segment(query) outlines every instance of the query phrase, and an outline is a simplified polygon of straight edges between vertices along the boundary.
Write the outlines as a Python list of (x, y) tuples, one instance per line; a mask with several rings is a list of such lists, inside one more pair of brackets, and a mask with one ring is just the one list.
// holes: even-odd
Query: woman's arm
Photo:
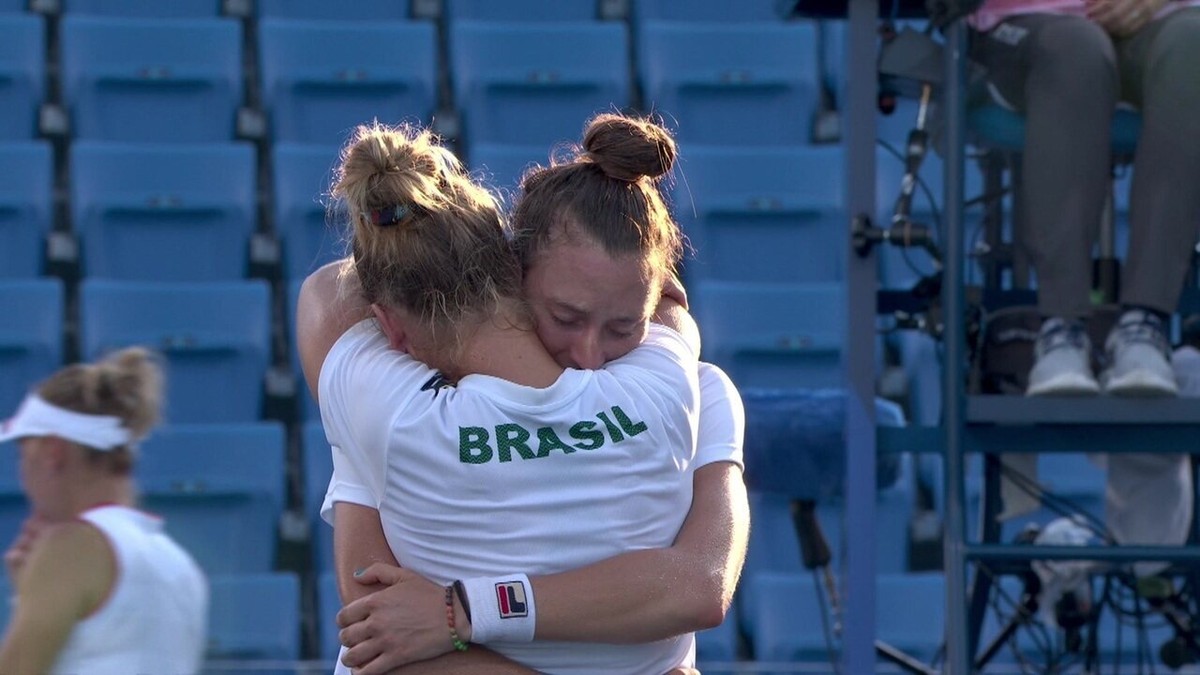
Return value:
[(0, 672), (10, 675), (40, 675), (49, 671), (67, 640), (73, 627), (103, 603), (116, 579), (116, 568), (112, 550), (102, 534), (91, 525), (81, 522), (72, 522), (52, 527), (37, 539), (16, 582), (17, 605), (0, 649)]
[[(444, 589), (399, 567), (385, 537), (377, 510), (345, 502), (335, 502), (334, 507), (334, 536), (336, 577), (343, 604), (354, 604), (354, 610), (339, 612), (338, 625), (345, 627), (339, 636), (341, 642), (352, 648), (343, 655), (343, 662), (359, 675), (390, 672), (407, 675), (449, 672), (486, 675), (530, 675), (536, 672), (476, 644), (464, 653), (452, 653), (449, 627), (445, 618)], [(385, 583), (362, 583), (354, 574), (382, 562), (395, 570), (398, 576)], [(403, 597), (393, 602), (386, 596), (400, 588), (400, 576), (428, 586), (433, 592), (422, 597)], [(470, 641), (470, 628), (460, 605), (456, 605), (456, 617), (459, 621), (462, 640)], [(407, 616), (434, 619), (410, 626), (400, 623)], [(392, 659), (371, 663), (380, 654), (395, 655)], [(368, 601), (353, 602), (371, 595), (376, 591), (384, 592)], [(392, 670), (401, 663), (411, 664), (398, 670)], [(431, 649), (421, 650), (421, 644), (433, 645)], [(375, 633), (376, 623), (386, 629)]]
[[(749, 508), (740, 468), (732, 462), (715, 462), (695, 470), (692, 507), (674, 544), (668, 548), (629, 552), (573, 571), (531, 578), (538, 609), (535, 639), (614, 643), (644, 643), (719, 625), (729, 608), (745, 556), (749, 529)], [(379, 675), (414, 660), (413, 652), (450, 651), (448, 629), (430, 607), (443, 600), (443, 588), (406, 570), (372, 568), (352, 581), (365, 585), (389, 584), (387, 590), (350, 604), (337, 616), (351, 642), (367, 645), (352, 660), (362, 665), (357, 675)], [(460, 606), (455, 602), (460, 635), (467, 636)], [(473, 644), (467, 656), (479, 647)]]
[(341, 335), (357, 323), (371, 316), (372, 312), (353, 282), (353, 277), (341, 278), (340, 273), (343, 261), (335, 261), (325, 265), (308, 276), (302, 284), (297, 304), (296, 317), (296, 341), (302, 370), (307, 384), (315, 401), (318, 397), (318, 383), (322, 365), (331, 348)]
[(672, 547), (629, 552), (577, 570), (531, 578), (538, 614), (535, 639), (556, 640), (621, 643), (648, 642), (720, 625), (730, 606), (744, 560), (749, 534), (749, 507), (740, 468), (731, 462), (715, 462), (695, 470), (693, 504)]

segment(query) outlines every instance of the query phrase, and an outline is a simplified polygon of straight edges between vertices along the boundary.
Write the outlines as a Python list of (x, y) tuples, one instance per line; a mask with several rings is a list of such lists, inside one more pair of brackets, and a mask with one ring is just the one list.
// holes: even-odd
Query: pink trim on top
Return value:
[[(1088, 6), (1101, 0), (985, 0), (984, 4), (967, 19), (971, 27), (979, 31), (988, 31), (1007, 18), (1018, 15), (1038, 13), (1075, 15), (1084, 16)], [(1155, 16), (1156, 20), (1186, 6), (1200, 5), (1200, 0), (1168, 1)]]

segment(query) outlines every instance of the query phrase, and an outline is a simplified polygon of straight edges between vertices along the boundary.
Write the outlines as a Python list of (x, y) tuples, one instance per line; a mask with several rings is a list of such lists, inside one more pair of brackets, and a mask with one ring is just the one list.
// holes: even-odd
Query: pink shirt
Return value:
[[(1097, 0), (985, 0), (984, 4), (973, 14), (969, 17), (969, 24), (978, 31), (988, 31), (1007, 18), (1015, 15), (1039, 13), (1085, 15), (1088, 4)], [(1169, 1), (1160, 9), (1155, 18), (1160, 18), (1185, 6), (1200, 5), (1200, 0)]]

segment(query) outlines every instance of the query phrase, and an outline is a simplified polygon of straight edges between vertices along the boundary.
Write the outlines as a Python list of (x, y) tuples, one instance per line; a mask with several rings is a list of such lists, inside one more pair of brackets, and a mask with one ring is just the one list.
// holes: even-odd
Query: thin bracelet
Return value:
[(472, 621), (471, 607), (462, 580), (457, 580), (453, 582), (453, 588), (464, 611), (468, 622)]
[(461, 640), (457, 632), (455, 624), (454, 601), (454, 591), (452, 586), (445, 586), (445, 597), (447, 612), (447, 620), (453, 645), (455, 649), (461, 652), (467, 651), (469, 645)]

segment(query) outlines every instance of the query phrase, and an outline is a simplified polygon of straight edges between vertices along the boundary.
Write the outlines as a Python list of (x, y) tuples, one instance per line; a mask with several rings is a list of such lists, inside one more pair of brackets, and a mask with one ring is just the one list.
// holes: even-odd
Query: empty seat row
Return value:
[[(133, 475), (139, 494), (139, 507), (164, 518), (165, 528), (196, 560), (207, 574), (258, 573), (275, 570), (278, 525), (285, 502), (285, 433), (282, 425), (275, 422), (167, 425), (155, 431), (141, 444)], [(9, 461), (0, 466), (0, 540), (13, 541), (29, 511), (14, 462)]]
[[(449, 19), (548, 21), (581, 20), (596, 18), (603, 13), (604, 0), (522, 0), (499, 3), (488, 0), (442, 0), (442, 13)], [(332, 20), (399, 20), (409, 18), (413, 12), (410, 0), (368, 0), (340, 5), (319, 0), (257, 0), (253, 3), (256, 16)], [(631, 0), (633, 20), (657, 19), (740, 21), (778, 21), (775, 0), (755, 0), (735, 6), (716, 0), (681, 5), (669, 0)], [(132, 17), (180, 18), (202, 18), (222, 15), (224, 3), (220, 0), (175, 0), (166, 3), (153, 0), (61, 0), (61, 12), (77, 14)], [(29, 0), (5, 0), (0, 6), (0, 12), (23, 12)]]
[[(236, 137), (238, 112), (244, 101), (242, 25), (234, 19), (121, 18), (68, 14), (61, 22), (62, 96), (75, 138), (164, 142), (231, 140)], [(806, 144), (817, 93), (816, 53), (811, 45), (815, 29), (808, 23), (709, 24), (647, 21), (637, 29), (636, 72), (645, 93), (644, 106), (677, 124), (680, 139), (699, 143)], [(598, 111), (628, 108), (632, 102), (629, 29), (619, 22), (503, 23), (464, 20), (453, 23), (449, 33), (449, 70), (466, 142), (531, 142), (545, 145), (577, 138), (584, 119)], [(437, 103), (438, 52), (434, 25), (424, 21), (347, 22), (266, 18), (257, 24), (263, 99), (273, 139), (338, 144), (352, 125), (375, 118), (391, 123), (407, 120), (430, 123)], [(11, 89), (14, 134), (31, 137), (37, 107), (43, 100), (45, 55), (40, 17), (18, 15), (6, 18), (27, 38), (11, 41), (0, 55), (0, 64), (20, 76)]]
[[(165, 356), (167, 405), (165, 418), (172, 423), (257, 421), (262, 417), (264, 380), (271, 357), (271, 306), (269, 285), (260, 281), (182, 283), (87, 280), (79, 285), (79, 341), (82, 358), (91, 360), (111, 350), (140, 344), (159, 351)], [(62, 366), (64, 331), (64, 290), (60, 280), (44, 279), (0, 281), (0, 361), (6, 375), (0, 383), (0, 408), (14, 410), (30, 385)]]

